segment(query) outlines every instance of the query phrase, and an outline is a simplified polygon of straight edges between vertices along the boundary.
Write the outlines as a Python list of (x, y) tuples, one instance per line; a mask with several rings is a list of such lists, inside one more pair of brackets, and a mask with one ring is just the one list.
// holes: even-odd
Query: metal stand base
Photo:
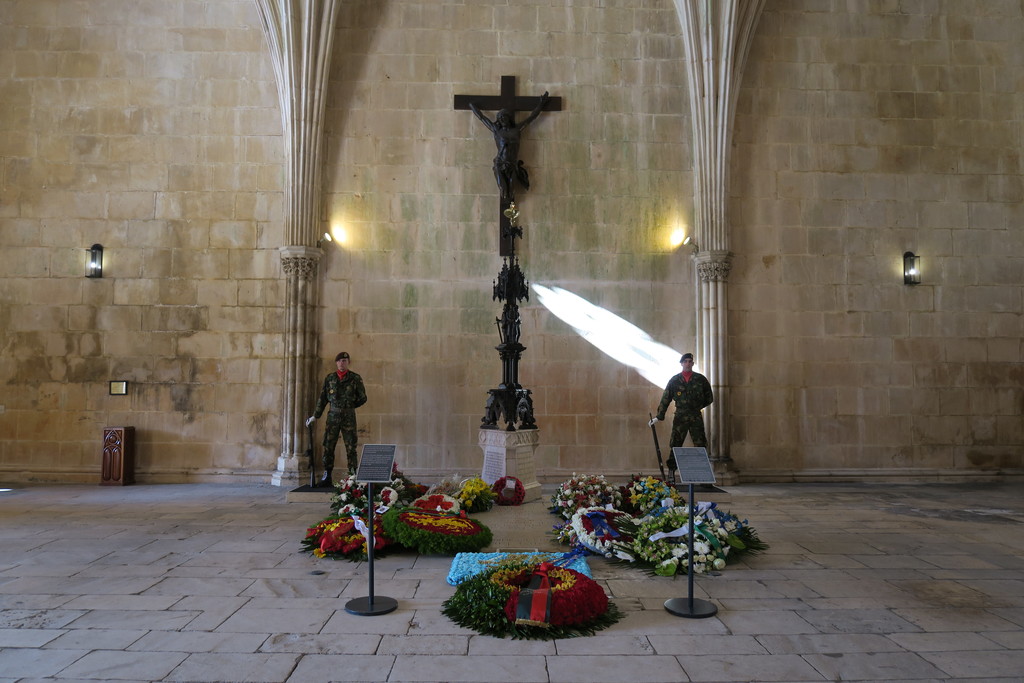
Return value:
[(364, 616), (373, 616), (387, 614), (397, 609), (397, 602), (394, 598), (378, 596), (374, 597), (367, 596), (350, 600), (345, 606), (345, 610), (352, 614)]
[(674, 615), (687, 618), (707, 618), (716, 615), (718, 610), (716, 605), (707, 601), (695, 598), (673, 598), (665, 601), (664, 606), (667, 611)]

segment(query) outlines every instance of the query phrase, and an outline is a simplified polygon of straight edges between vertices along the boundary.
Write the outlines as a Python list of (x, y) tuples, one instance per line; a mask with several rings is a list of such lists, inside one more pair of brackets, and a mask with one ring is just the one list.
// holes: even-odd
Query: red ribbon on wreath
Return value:
[[(525, 495), (525, 489), (521, 481), (515, 477), (500, 477), (492, 486), (492, 490), (496, 495), (496, 503), (499, 505), (511, 505), (518, 506), (524, 501)], [(508, 484), (514, 484), (514, 488)], [(511, 489), (512, 493), (508, 493)]]

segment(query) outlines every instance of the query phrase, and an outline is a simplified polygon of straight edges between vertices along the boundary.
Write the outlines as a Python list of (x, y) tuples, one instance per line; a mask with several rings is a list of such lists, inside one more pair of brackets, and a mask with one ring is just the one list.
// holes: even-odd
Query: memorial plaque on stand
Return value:
[(360, 483), (390, 483), (393, 478), (393, 470), (395, 459), (396, 445), (364, 444), (356, 475), (356, 481)]
[[(716, 478), (705, 447), (674, 447), (672, 450), (680, 476), (679, 483), (687, 485), (689, 502), (688, 509), (687, 558), (695, 558), (694, 551), (695, 505), (694, 484), (715, 484)], [(694, 598), (694, 576), (693, 563), (689, 561), (687, 574), (688, 584), (688, 593), (686, 598), (671, 598), (664, 603), (665, 609), (673, 615), (688, 618), (707, 618), (717, 614), (718, 608), (712, 602)]]
[(391, 484), (396, 450), (396, 445), (367, 444), (362, 446), (362, 453), (355, 477), (357, 482), (367, 484), (367, 502), (366, 519), (367, 529), (364, 533), (367, 543), (368, 595), (350, 600), (345, 607), (347, 612), (361, 616), (375, 616), (389, 613), (397, 609), (397, 600), (391, 597), (375, 596), (374, 589), (374, 576), (375, 516), (374, 503), (375, 499), (373, 483)]
[(714, 471), (705, 447), (674, 447), (672, 451), (676, 462), (679, 474), (679, 484), (712, 484), (716, 483)]

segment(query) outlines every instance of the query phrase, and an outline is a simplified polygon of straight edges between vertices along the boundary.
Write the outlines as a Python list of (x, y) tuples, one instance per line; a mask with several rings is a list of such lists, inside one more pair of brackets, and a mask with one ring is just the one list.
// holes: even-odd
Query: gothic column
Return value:
[(302, 482), (308, 474), (308, 460), (302, 457), (308, 444), (308, 436), (304, 442), (304, 420), (311, 412), (318, 387), (314, 374), (317, 360), (317, 337), (316, 313), (319, 293), (317, 274), (322, 253), (319, 248), (299, 247), (282, 247), (280, 251), (282, 260), (282, 269), (286, 280), (285, 303), (284, 357), (282, 417), (282, 449), (272, 481), (274, 485), (294, 485)]
[(698, 279), (697, 333), (698, 363), (711, 382), (715, 393), (715, 403), (705, 412), (709, 449), (719, 481), (727, 483), (736, 478), (730, 467), (728, 428), (727, 280), (731, 263), (728, 210), (730, 151), (736, 101), (748, 52), (765, 0), (674, 0), (681, 23), (686, 56), (693, 140), (694, 212), (695, 261)]
[(308, 440), (303, 422), (313, 406), (317, 389), (314, 376), (317, 360), (319, 280), (317, 276), (322, 253), (317, 246), (319, 231), (324, 118), (335, 21), (339, 5), (338, 0), (255, 0), (269, 46), (277, 83), (285, 151), (284, 215), (287, 244), (281, 247), (282, 270), (286, 281), (282, 418), (282, 446), (272, 484), (298, 484), (307, 464), (302, 458)]
[(702, 359), (702, 369), (711, 382), (715, 396), (715, 402), (704, 411), (709, 453), (718, 481), (725, 484), (734, 483), (735, 475), (731, 470), (732, 461), (729, 455), (728, 424), (729, 389), (726, 371), (728, 358), (727, 315), (727, 280), (731, 264), (731, 254), (726, 251), (703, 251), (695, 256), (699, 305), (696, 314), (698, 318), (698, 332), (697, 357)]

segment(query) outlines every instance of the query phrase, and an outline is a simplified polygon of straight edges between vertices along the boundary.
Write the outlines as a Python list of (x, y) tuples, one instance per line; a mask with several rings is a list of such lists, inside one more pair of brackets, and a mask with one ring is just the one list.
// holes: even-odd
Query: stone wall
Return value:
[[(501, 75), (516, 75), (518, 95), (539, 96), (546, 90), (563, 100), (563, 112), (546, 112), (525, 130), (521, 156), (530, 173), (531, 189), (516, 194), (526, 235), (519, 247), (522, 267), (531, 283), (563, 287), (629, 320), (674, 348), (691, 348), (694, 330), (691, 261), (669, 247), (670, 232), (686, 225), (691, 208), (689, 125), (678, 21), (672, 3), (535, 3), (346, 2), (336, 40), (329, 115), (325, 228), (344, 238), (327, 252), (322, 353), (326, 359), (343, 348), (353, 354), (353, 367), (367, 380), (370, 400), (359, 416), (367, 441), (397, 443), (403, 468), (424, 473), (480, 470), (477, 436), (487, 395), (502, 379), (495, 322), (502, 305), (492, 299), (492, 284), (501, 266), (497, 244), (498, 193), (491, 166), (496, 147), (490, 132), (468, 111), (454, 109), (454, 94), (498, 95)], [(630, 472), (657, 465), (645, 420), (661, 390), (597, 350), (541, 306), (533, 293), (522, 309), (524, 354), (519, 378), (533, 393), (539, 429), (538, 473), (554, 480), (574, 471)]]
[[(824, 13), (817, 2), (768, 3), (751, 56), (736, 127), (732, 209), (735, 261), (731, 284), (733, 456), (744, 480), (856, 477), (982, 476), (1021, 471), (1024, 448), (1022, 339), (1024, 335), (1024, 182), (1021, 163), (1024, 66), (1024, 18), (1020, 4), (947, 2), (840, 2)], [(922, 257), (922, 284), (903, 285), (901, 255), (909, 249)]]
[[(980, 475), (1021, 469), (1022, 432), (1021, 143), (1021, 8), (1005, 3), (769, 2), (744, 80), (735, 135), (730, 293), (731, 453), (742, 476), (753, 480), (841, 476)], [(139, 481), (229, 478), (268, 481), (280, 451), (281, 353), (282, 142), (275, 83), (256, 8), (249, 0), (76, 3), (0, 2), (0, 480), (98, 481), (102, 427), (129, 423), (137, 428)], [(546, 113), (526, 130), (522, 153), (533, 187), (520, 195), (523, 268), (531, 282), (570, 290), (680, 351), (693, 349), (693, 262), (669, 240), (692, 216), (690, 128), (679, 24), (673, 2), (454, 3), (425, 0), (347, 0), (342, 6), (331, 74), (323, 225), (337, 240), (325, 246), (320, 347), (325, 374), (336, 351), (348, 349), (371, 399), (359, 412), (363, 443), (396, 443), (400, 468), (422, 478), (478, 469), (477, 431), (487, 391), (501, 380), (491, 283), (499, 269), (492, 137), (470, 112), (453, 110), (453, 94), (497, 94), (501, 75), (517, 75), (519, 94), (562, 96), (564, 111)], [(537, 468), (543, 482), (586, 471), (617, 476), (656, 469), (646, 418), (661, 390), (585, 341), (532, 297), (523, 311), (521, 382), (533, 391), (541, 434)], [(923, 255), (924, 284), (902, 286), (897, 261), (907, 248)], [(85, 248), (97, 241), (107, 248), (104, 279), (85, 279)], [(106, 394), (112, 379), (130, 380), (128, 397)]]
[[(0, 2), (0, 242), (6, 255), (0, 278), (0, 372), (3, 412), (0, 416), (0, 479), (98, 481), (102, 432), (107, 425), (136, 426), (138, 480), (174, 481), (222, 473), (265, 479), (278, 447), (281, 361), (279, 272), (281, 141), (274, 80), (256, 10), (251, 2), (71, 2)], [(95, 242), (105, 246), (104, 278), (85, 279), (85, 249)], [(108, 396), (108, 380), (128, 380), (128, 396)]]

